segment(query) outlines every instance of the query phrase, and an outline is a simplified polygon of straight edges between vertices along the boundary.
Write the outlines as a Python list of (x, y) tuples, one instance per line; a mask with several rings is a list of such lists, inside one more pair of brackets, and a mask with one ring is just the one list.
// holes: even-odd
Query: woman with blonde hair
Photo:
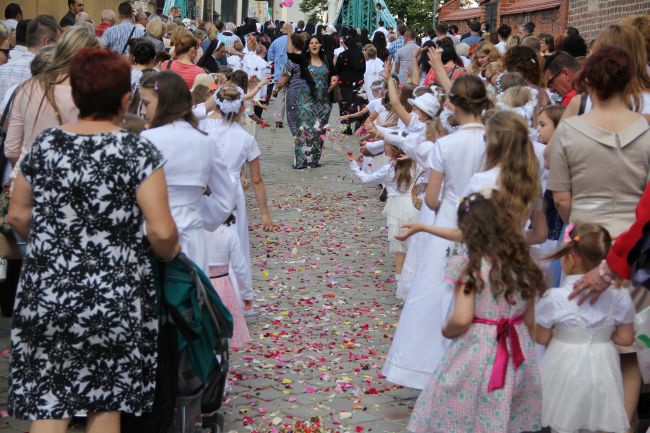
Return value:
[(489, 42), (483, 42), (478, 47), (473, 55), (471, 64), (468, 72), (483, 76), (487, 65), (493, 62), (499, 61), (501, 57), (496, 46)]
[(11, 46), (10, 43), (10, 37), (11, 31), (4, 23), (0, 22), (0, 65), (7, 63), (9, 59), (9, 54)]
[(154, 45), (156, 52), (161, 51), (165, 49), (165, 45), (163, 41), (163, 37), (165, 33), (165, 23), (163, 23), (161, 19), (155, 18), (150, 20), (147, 24), (146, 29), (146, 34), (144, 38), (152, 42)]
[(83, 47), (99, 47), (100, 43), (94, 33), (84, 26), (72, 26), (63, 34), (57, 47), (51, 63), (43, 72), (26, 82), (17, 92), (13, 102), (5, 144), (5, 155), (14, 166), (12, 174), (12, 180), (16, 176), (21, 161), (25, 154), (29, 152), (36, 136), (45, 129), (77, 121), (79, 111), (72, 98), (72, 91), (69, 81), (68, 70), (72, 57)]
[[(629, 25), (613, 24), (602, 31), (592, 46), (592, 53), (595, 53), (604, 46), (612, 46), (620, 48), (628, 54), (631, 68), (631, 77), (625, 88), (624, 94), (633, 110), (645, 116), (650, 122), (650, 75), (647, 68), (648, 58), (646, 43), (642, 34), (636, 28)], [(572, 99), (565, 112), (563, 119), (577, 115), (580, 111), (581, 97), (588, 97), (582, 113), (586, 113), (592, 110), (593, 105), (591, 95), (581, 96)]]

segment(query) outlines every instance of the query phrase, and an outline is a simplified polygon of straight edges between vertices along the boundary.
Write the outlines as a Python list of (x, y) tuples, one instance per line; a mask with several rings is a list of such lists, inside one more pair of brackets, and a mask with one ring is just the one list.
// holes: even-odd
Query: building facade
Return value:
[(444, 4), (440, 9), (439, 22), (450, 24), (456, 24), (462, 32), (468, 30), (467, 23), (470, 19), (476, 19), (482, 22), (489, 23), (491, 31), (495, 31), (498, 26), (504, 23), (516, 28), (520, 25), (530, 21), (535, 23), (535, 33), (545, 32), (554, 35), (561, 35), (568, 26), (576, 27), (584, 38), (589, 41), (596, 37), (600, 31), (608, 25), (614, 23), (627, 16), (650, 13), (650, 0), (644, 0), (482, 0), (479, 7), (469, 8), (462, 8), (462, 0), (452, 0)]

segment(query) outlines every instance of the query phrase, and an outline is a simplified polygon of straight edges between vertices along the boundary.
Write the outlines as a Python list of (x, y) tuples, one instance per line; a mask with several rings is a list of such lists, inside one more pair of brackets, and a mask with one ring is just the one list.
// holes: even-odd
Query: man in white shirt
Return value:
[(31, 55), (30, 54), (26, 45), (27, 31), (27, 26), (31, 20), (21, 20), (16, 27), (15, 32), (15, 44), (14, 48), (10, 50), (9, 57), (9, 62), (15, 61), (20, 59), (27, 55)]
[(0, 66), (0, 98), (2, 98), (10, 87), (24, 82), (31, 78), (31, 71), (30, 66), (32, 61), (36, 54), (43, 46), (56, 43), (60, 34), (58, 25), (53, 17), (48, 15), (39, 15), (30, 21), (27, 27), (26, 44), (27, 49), (22, 58), (5, 64)]
[(5, 23), (9, 28), (10, 30), (15, 31), (17, 27), (18, 22), (23, 21), (23, 12), (19, 4), (15, 3), (9, 3), (5, 9)]
[(135, 14), (135, 24), (136, 28), (144, 32), (146, 31), (146, 27), (148, 20), (147, 15), (143, 12), (140, 11)]
[(385, 37), (388, 38), (388, 34), (389, 34), (388, 30), (384, 27), (385, 24), (383, 20), (379, 20), (378, 23), (378, 27), (373, 33), (370, 39), (372, 40), (370, 41), (374, 40), (374, 37), (377, 32), (381, 32), (384, 33)]
[(107, 29), (104, 33), (103, 38), (107, 48), (124, 55), (128, 54), (128, 43), (131, 39), (140, 38), (145, 36), (145, 32), (137, 28), (133, 22), (133, 10), (131, 4), (127, 2), (122, 2), (118, 7), (118, 14), (120, 19), (120, 23)]

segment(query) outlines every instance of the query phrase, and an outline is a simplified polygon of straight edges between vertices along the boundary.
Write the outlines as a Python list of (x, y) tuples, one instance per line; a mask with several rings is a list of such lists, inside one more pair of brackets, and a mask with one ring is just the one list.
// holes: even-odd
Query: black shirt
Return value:
[(75, 16), (71, 11), (67, 11), (69, 12), (61, 19), (60, 23), (60, 27), (65, 27), (74, 26), (75, 24)]

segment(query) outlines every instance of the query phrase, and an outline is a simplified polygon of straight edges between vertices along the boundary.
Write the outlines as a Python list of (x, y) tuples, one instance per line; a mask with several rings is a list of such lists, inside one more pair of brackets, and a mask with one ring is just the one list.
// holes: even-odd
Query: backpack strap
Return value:
[(133, 35), (136, 28), (134, 24), (126, 42), (124, 45), (123, 49), (121, 50), (121, 54), (124, 55), (129, 43), (132, 38)]
[(170, 59), (167, 64), (166, 69), (169, 70), (170, 70), (173, 60), (174, 59)]

